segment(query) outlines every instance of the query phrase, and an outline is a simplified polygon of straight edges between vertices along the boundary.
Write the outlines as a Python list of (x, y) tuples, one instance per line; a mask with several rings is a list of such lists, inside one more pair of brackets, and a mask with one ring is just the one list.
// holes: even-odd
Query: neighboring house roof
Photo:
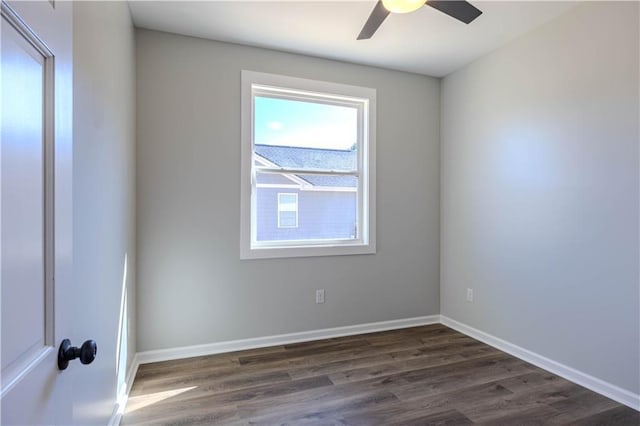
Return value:
[[(300, 169), (304, 168), (334, 170), (339, 170), (344, 171), (357, 169), (357, 160), (356, 151), (293, 147), (265, 145), (255, 144), (255, 152), (262, 157), (274, 164), (281, 167), (296, 168)], [(353, 176), (307, 175), (296, 175), (300, 178), (315, 186), (332, 187), (357, 187), (357, 178)]]

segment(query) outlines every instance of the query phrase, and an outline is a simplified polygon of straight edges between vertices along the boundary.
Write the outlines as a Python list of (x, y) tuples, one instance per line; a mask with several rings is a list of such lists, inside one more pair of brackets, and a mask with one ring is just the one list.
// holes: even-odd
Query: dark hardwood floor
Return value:
[(640, 425), (640, 413), (441, 325), (419, 327), (179, 360), (141, 365), (134, 382), (122, 425), (193, 424), (213, 424), (236, 425), (244, 424), (395, 425), (455, 425), (478, 424), (503, 425)]

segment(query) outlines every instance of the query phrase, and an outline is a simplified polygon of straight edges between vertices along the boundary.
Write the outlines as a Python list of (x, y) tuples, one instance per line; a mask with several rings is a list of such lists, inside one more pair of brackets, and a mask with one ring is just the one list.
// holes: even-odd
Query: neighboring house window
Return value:
[(294, 193), (277, 193), (278, 201), (277, 216), (278, 224), (278, 228), (298, 228), (298, 194)]
[(375, 89), (247, 71), (242, 71), (241, 259), (375, 253), (375, 112), (376, 94)]

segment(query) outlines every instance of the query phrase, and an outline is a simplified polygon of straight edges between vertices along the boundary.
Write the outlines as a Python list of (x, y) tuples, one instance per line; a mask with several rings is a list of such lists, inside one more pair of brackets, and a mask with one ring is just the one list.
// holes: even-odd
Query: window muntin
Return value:
[[(243, 71), (243, 188), (251, 188), (242, 195), (241, 258), (284, 257), (369, 253), (375, 252), (375, 220), (374, 201), (375, 165), (374, 146), (375, 91), (370, 89)], [(288, 197), (288, 203), (283, 202), (282, 196)], [(296, 201), (294, 210), (293, 195)]]

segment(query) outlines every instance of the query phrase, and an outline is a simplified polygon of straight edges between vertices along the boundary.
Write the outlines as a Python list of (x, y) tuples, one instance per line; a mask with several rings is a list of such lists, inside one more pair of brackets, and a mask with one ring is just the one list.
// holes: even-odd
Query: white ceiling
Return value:
[(522, 34), (554, 18), (576, 5), (577, 1), (470, 1), (484, 13), (468, 26), (430, 7), (423, 7), (414, 13), (389, 15), (372, 39), (358, 41), (356, 38), (377, 0), (345, 1), (313, 1), (303, 0), (271, 1), (236, 1), (129, 1), (134, 24), (139, 27), (211, 39), (394, 69), (440, 77), (450, 73)]

